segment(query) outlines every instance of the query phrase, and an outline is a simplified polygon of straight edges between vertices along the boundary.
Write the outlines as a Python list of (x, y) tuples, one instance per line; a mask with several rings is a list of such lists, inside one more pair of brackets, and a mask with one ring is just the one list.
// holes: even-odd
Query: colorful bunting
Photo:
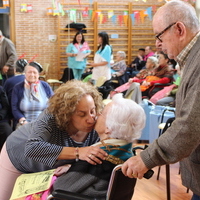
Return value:
[(150, 20), (152, 20), (152, 7), (148, 7), (147, 10), (146, 8), (147, 14)]
[(32, 4), (27, 4), (27, 12), (32, 12)]
[(54, 8), (51, 7), (47, 8), (47, 15), (53, 15), (53, 9)]
[(144, 13), (146, 12), (143, 10), (139, 12), (139, 15), (141, 19), (141, 22), (144, 23), (144, 18), (148, 15)]
[(23, 12), (27, 12), (27, 4), (21, 4), (20, 7), (20, 11)]
[(110, 18), (112, 19), (112, 23), (115, 24), (116, 24), (116, 15), (114, 15)]
[(132, 23), (133, 26), (135, 23), (135, 19), (134, 14), (130, 14)]
[(107, 17), (104, 15), (102, 23), (106, 23), (107, 21)]
[(69, 15), (70, 13), (70, 20), (76, 23), (76, 9), (71, 9)]
[(124, 23), (127, 27), (128, 25), (128, 15), (123, 15)]
[(83, 9), (82, 16), (84, 17), (88, 17), (88, 7), (86, 7), (84, 11)]
[(108, 18), (110, 19), (112, 16), (113, 18), (114, 12), (113, 10), (109, 10), (108, 13)]
[(122, 15), (118, 15), (118, 17), (119, 25), (122, 26), (123, 16)]
[(138, 11), (135, 11), (134, 14), (134, 16), (138, 25), (140, 22), (140, 15)]
[(9, 7), (9, 0), (3, 0), (3, 7)]

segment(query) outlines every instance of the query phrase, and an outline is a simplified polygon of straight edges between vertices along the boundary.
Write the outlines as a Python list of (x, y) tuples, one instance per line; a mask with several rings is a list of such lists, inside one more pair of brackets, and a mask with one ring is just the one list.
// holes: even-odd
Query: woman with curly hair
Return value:
[[(93, 165), (101, 164), (107, 155), (107, 153), (98, 147), (94, 146), (90, 146), (99, 140), (98, 134), (94, 131), (94, 127), (96, 120), (96, 116), (102, 111), (102, 98), (94, 86), (77, 80), (74, 80), (60, 86), (49, 100), (49, 107), (43, 111), (35, 121), (28, 123), (14, 131), (8, 138), (2, 150), (0, 157), (0, 177), (4, 180), (0, 185), (0, 199), (5, 200), (9, 199), (16, 179), (20, 174), (27, 173), (38, 172), (56, 168), (64, 164), (72, 163), (79, 160), (84, 160)], [(92, 160), (90, 158), (90, 154), (94, 155)]]

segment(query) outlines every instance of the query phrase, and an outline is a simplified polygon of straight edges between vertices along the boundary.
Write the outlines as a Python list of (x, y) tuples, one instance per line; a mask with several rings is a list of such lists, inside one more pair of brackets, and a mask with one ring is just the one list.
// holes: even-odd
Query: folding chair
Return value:
[(121, 170), (121, 166), (123, 165), (118, 165), (113, 169), (109, 183), (108, 190), (106, 196), (104, 198), (96, 196), (97, 197), (92, 197), (75, 193), (58, 190), (53, 191), (51, 195), (46, 199), (48, 200), (54, 199), (67, 200), (131, 200), (132, 197), (134, 192), (134, 188), (136, 183), (137, 178), (131, 178), (124, 176)]

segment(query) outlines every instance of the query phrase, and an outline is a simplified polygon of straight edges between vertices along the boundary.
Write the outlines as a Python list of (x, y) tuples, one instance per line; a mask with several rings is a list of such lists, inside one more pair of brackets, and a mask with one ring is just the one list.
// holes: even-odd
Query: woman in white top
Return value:
[(108, 80), (111, 78), (111, 71), (110, 64), (112, 51), (110, 46), (109, 43), (109, 38), (107, 33), (105, 32), (101, 32), (99, 33), (98, 34), (98, 42), (99, 44), (97, 52), (95, 53), (94, 62), (95, 63), (90, 63), (90, 67), (91, 65), (93, 68), (92, 74), (92, 78), (94, 81), (94, 82), (101, 76), (105, 76), (107, 81)]

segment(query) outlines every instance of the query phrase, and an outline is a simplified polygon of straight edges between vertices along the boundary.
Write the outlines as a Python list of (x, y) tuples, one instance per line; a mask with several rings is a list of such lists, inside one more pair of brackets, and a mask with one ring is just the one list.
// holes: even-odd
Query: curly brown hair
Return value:
[(49, 99), (49, 102), (48, 111), (55, 116), (58, 127), (62, 129), (63, 130), (67, 130), (68, 127), (72, 116), (81, 98), (86, 95), (90, 95), (93, 99), (95, 104), (97, 114), (100, 113), (103, 107), (102, 102), (102, 97), (101, 95), (96, 88), (96, 87), (88, 83), (85, 83), (81, 81), (77, 80), (71, 80), (62, 85), (56, 90), (54, 95)]

